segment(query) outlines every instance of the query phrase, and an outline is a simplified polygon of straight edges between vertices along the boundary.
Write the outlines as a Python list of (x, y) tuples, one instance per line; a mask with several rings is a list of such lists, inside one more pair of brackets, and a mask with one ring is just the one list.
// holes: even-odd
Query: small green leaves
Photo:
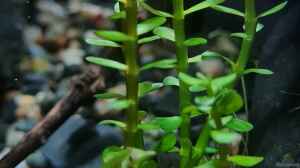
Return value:
[(151, 18), (142, 22), (139, 24), (138, 25), (137, 29), (138, 35), (141, 35), (149, 32), (158, 27), (162, 25), (166, 22), (166, 18), (162, 17), (155, 17)]
[(264, 12), (257, 17), (260, 18), (271, 15), (280, 11), (285, 8), (286, 4), (287, 6), (288, 1), (281, 3), (278, 5)]
[[(222, 125), (226, 125), (227, 124), (233, 120), (233, 117), (231, 116), (225, 116), (227, 117), (222, 117), (221, 120)], [(209, 123), (211, 127), (216, 129), (217, 127), (215, 122), (212, 118), (210, 121), (209, 119)]]
[(168, 152), (173, 149), (176, 144), (176, 135), (172, 133), (165, 135), (162, 139), (159, 145), (159, 147), (160, 151), (164, 152)]
[(211, 131), (211, 136), (213, 140), (220, 144), (231, 144), (239, 140), (241, 137), (240, 135), (234, 132), (223, 130), (213, 130), (215, 131)]
[(126, 129), (126, 124), (122, 122), (114, 120), (106, 120), (102, 121), (98, 124), (104, 125), (108, 125), (106, 124), (113, 125), (114, 125), (120, 128), (125, 129)]
[(115, 31), (96, 31), (96, 35), (102, 38), (113, 41), (120, 42), (124, 42), (132, 40), (133, 39), (129, 36), (121, 32)]
[(211, 90), (215, 96), (218, 92), (222, 91), (222, 89), (226, 88), (232, 85), (235, 80), (237, 76), (235, 74), (232, 74), (224, 76), (214, 79), (213, 81), (212, 79), (211, 86)]
[(215, 108), (214, 110), (220, 114), (228, 115), (236, 112), (241, 109), (243, 105), (243, 101), (241, 97), (235, 90), (229, 89), (224, 89), (219, 95), (216, 103)]
[(258, 23), (256, 28), (256, 32), (261, 32), (259, 31), (263, 30), (264, 26), (263, 24), (259, 23)]
[(113, 147), (106, 148), (102, 154), (103, 166), (105, 168), (129, 168), (127, 167), (139, 168), (146, 165), (144, 163), (148, 161), (156, 154), (155, 151), (147, 151), (135, 148), (129, 147), (125, 148), (117, 147), (113, 146)]
[(169, 133), (174, 131), (181, 125), (182, 121), (181, 117), (177, 116), (173, 116), (175, 117), (157, 117), (152, 120), (148, 122), (144, 123), (138, 125), (138, 128), (145, 130), (148, 130), (160, 128), (166, 132)]
[(113, 110), (119, 111), (122, 110), (127, 109), (133, 102), (129, 100), (113, 100), (109, 105), (108, 109)]
[(223, 0), (206, 0), (204, 1), (199, 3), (184, 11), (184, 14), (187, 15), (200, 10), (210, 7), (212, 7), (225, 1)]
[(230, 156), (226, 159), (229, 161), (235, 164), (236, 165), (246, 167), (252, 167), (258, 164), (263, 161), (263, 157), (248, 156), (236, 155), (234, 156)]
[(143, 66), (142, 66), (140, 70), (142, 71), (155, 68), (163, 69), (167, 69), (174, 68), (176, 65), (177, 60), (175, 59), (162, 59), (164, 60), (155, 61), (151, 63), (147, 64)]
[(115, 20), (119, 19), (123, 19), (126, 18), (126, 12), (124, 11), (120, 11), (122, 12), (117, 12), (113, 14), (110, 18)]
[(243, 17), (245, 16), (244, 13), (243, 13), (238, 10), (230, 8), (225, 6), (220, 5), (216, 5), (211, 7), (213, 8), (211, 9), (215, 9), (214, 10), (229, 14), (230, 14)]
[(164, 39), (166, 39), (174, 42), (175, 40), (175, 33), (173, 29), (166, 27), (159, 27), (155, 29), (154, 29), (153, 33)]
[(109, 47), (119, 47), (121, 46), (117, 43), (112, 41), (102, 39), (88, 38), (87, 40), (86, 38), (86, 43), (92, 45), (98, 46)]
[(202, 45), (207, 44), (207, 40), (203, 38), (191, 38), (189, 39), (185, 41), (184, 40), (184, 45), (189, 47), (190, 46)]
[(243, 133), (248, 132), (253, 129), (253, 125), (250, 123), (246, 121), (234, 118), (235, 119), (233, 119), (229, 122), (226, 124), (225, 125), (226, 127), (239, 132)]
[(163, 17), (168, 17), (172, 18), (174, 16), (166, 12), (155, 9), (146, 3), (145, 4), (144, 0), (139, 0), (140, 5), (146, 10), (155, 15)]
[(211, 110), (216, 100), (216, 98), (212, 96), (199, 96), (195, 98), (195, 102), (197, 105), (199, 110), (204, 112), (209, 113)]
[(125, 96), (117, 93), (112, 93), (106, 92), (108, 93), (98, 94), (97, 95), (96, 93), (95, 98), (100, 99), (109, 99), (122, 98)]
[(205, 87), (206, 87), (208, 83), (206, 83), (208, 82), (202, 79), (199, 79), (191, 76), (184, 73), (179, 73), (179, 79), (183, 81), (185, 83), (189, 85), (199, 85)]
[(146, 37), (142, 38), (138, 40), (138, 44), (142, 44), (147, 43), (160, 39), (160, 37), (156, 35), (148, 37)]
[(139, 87), (138, 96), (141, 97), (142, 97), (151, 92), (159, 89), (164, 85), (161, 83), (157, 83), (145, 82), (141, 82), (143, 83), (139, 83)]
[(120, 63), (119, 62), (107, 59), (98, 57), (87, 57), (86, 60), (91, 63), (99, 65), (106, 67), (107, 67), (120, 70), (127, 70), (127, 65)]
[(170, 76), (166, 77), (163, 81), (163, 84), (166, 86), (179, 86), (179, 81), (176, 77)]
[(249, 73), (254, 73), (262, 75), (273, 75), (274, 73), (270, 70), (266, 69), (262, 69), (256, 68), (254, 69), (248, 69), (243, 72), (244, 75), (251, 74)]
[(105, 168), (122, 168), (122, 162), (128, 157), (129, 153), (129, 151), (125, 149), (122, 149), (118, 147), (109, 147), (104, 150), (102, 154), (103, 166)]
[(245, 33), (231, 33), (230, 36), (240, 38), (242, 39), (247, 38), (247, 34)]
[(231, 74), (229, 74), (225, 76), (220, 77), (215, 79), (211, 82), (211, 86), (214, 93), (216, 93), (223, 89), (224, 88), (228, 87), (233, 84), (234, 80), (235, 81), (237, 77), (237, 75), (233, 73)]

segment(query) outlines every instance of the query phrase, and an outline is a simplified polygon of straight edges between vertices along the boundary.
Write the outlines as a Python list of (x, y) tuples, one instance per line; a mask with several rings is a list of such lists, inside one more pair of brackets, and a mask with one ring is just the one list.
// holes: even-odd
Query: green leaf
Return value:
[(114, 6), (114, 10), (116, 13), (121, 12), (120, 10), (120, 6), (119, 2), (116, 2)]
[(138, 44), (142, 44), (151, 42), (157, 40), (161, 39), (159, 36), (155, 35), (153, 36), (142, 38), (138, 40)]
[(179, 79), (185, 83), (189, 85), (198, 85), (206, 88), (208, 84), (206, 80), (201, 79), (193, 77), (184, 73), (179, 73)]
[(158, 27), (162, 25), (166, 22), (166, 18), (164, 17), (155, 17), (151, 18), (142, 22), (139, 24), (138, 25), (137, 29), (138, 35), (141, 35), (149, 32)]
[(163, 85), (162, 83), (157, 83), (145, 82), (141, 82), (143, 83), (139, 83), (139, 87), (138, 96), (141, 97), (145, 96), (147, 94), (156, 90), (160, 89)]
[(195, 56), (191, 58), (189, 58), (188, 62), (191, 63), (195, 63), (203, 61), (205, 59), (216, 58), (220, 58), (227, 62), (228, 63), (232, 66), (234, 66), (234, 62), (229, 59), (226, 57), (218, 53), (210, 51), (205, 51), (205, 52), (199, 55)]
[(111, 17), (110, 15), (110, 18), (115, 20), (120, 19), (125, 19), (126, 17), (126, 12), (124, 11), (120, 11), (122, 12), (118, 12), (114, 13)]
[(229, 122), (226, 124), (225, 125), (226, 127), (239, 132), (243, 133), (251, 131), (253, 129), (253, 125), (250, 123), (246, 121), (235, 118), (233, 119)]
[(133, 39), (129, 36), (121, 32), (115, 31), (96, 31), (96, 35), (102, 38), (113, 41), (120, 42), (124, 42), (132, 40)]
[(151, 63), (145, 64), (147, 65), (142, 66), (140, 70), (142, 71), (155, 68), (163, 69), (167, 69), (174, 68), (176, 65), (177, 60), (175, 59), (163, 59), (161, 60), (155, 61)]
[(107, 67), (120, 70), (127, 70), (127, 65), (120, 63), (119, 62), (107, 59), (98, 57), (87, 57), (86, 60), (91, 63), (99, 65), (106, 67)]
[[(256, 32), (260, 32), (264, 27), (264, 25), (260, 23), (257, 23), (256, 28)], [(245, 30), (245, 25), (243, 25), (243, 29)], [(247, 38), (247, 35), (246, 36)]]
[(199, 96), (195, 98), (195, 102), (198, 107), (198, 109), (202, 112), (209, 113), (211, 111), (214, 104), (216, 100), (216, 98), (212, 96)]
[(119, 47), (121, 46), (117, 43), (112, 41), (102, 39), (88, 38), (87, 40), (86, 38), (86, 43), (92, 45), (98, 46), (109, 47)]
[(154, 151), (148, 151), (140, 149), (129, 147), (128, 148), (128, 149), (130, 153), (130, 157), (129, 161), (131, 162), (126, 168), (130, 167), (137, 168), (141, 168), (141, 164), (142, 165), (144, 161), (148, 160), (152, 157), (155, 156), (156, 152)]
[(213, 130), (215, 131), (211, 131), (211, 136), (213, 140), (220, 144), (231, 144), (240, 139), (242, 137), (237, 133), (233, 132), (224, 130)]
[(247, 34), (245, 33), (234, 33), (230, 34), (230, 36), (240, 38), (242, 39), (247, 38)]
[(159, 28), (155, 28), (153, 32), (155, 34), (162, 38), (169, 40), (174, 42), (175, 40), (175, 33), (173, 29), (166, 27), (157, 27)]
[(195, 167), (196, 168), (218, 168), (216, 165), (214, 160), (209, 160), (211, 161), (208, 161), (202, 164)]
[(218, 151), (219, 150), (213, 147), (209, 147), (209, 146), (205, 148), (205, 153), (208, 154), (216, 154)]
[(239, 166), (248, 167), (252, 167), (262, 162), (263, 161), (263, 157), (248, 156), (236, 155), (234, 156), (230, 156), (226, 159), (229, 161)]
[(124, 122), (113, 120), (105, 120), (103, 121), (102, 121), (98, 124), (105, 125), (114, 125), (120, 128), (125, 129), (126, 129), (126, 124)]
[(208, 89), (204, 86), (200, 85), (194, 85), (190, 87), (189, 86), (189, 91), (195, 93), (206, 91)]
[[(227, 117), (222, 117), (221, 119), (222, 125), (226, 125), (227, 124), (233, 120), (233, 117), (231, 116), (225, 116)], [(215, 121), (212, 119), (210, 119), (209, 122), (210, 126), (215, 129), (217, 128)]]
[(181, 117), (177, 116), (172, 116), (174, 117), (159, 117), (155, 118), (153, 122), (158, 124), (159, 126), (160, 124), (160, 128), (167, 132), (171, 132), (177, 129), (181, 125), (182, 121)]
[(235, 90), (229, 89), (224, 89), (219, 95), (217, 99), (217, 101), (215, 105), (215, 111), (219, 113), (220, 114), (228, 115), (236, 112), (242, 108), (243, 106), (243, 101), (241, 97)]
[(138, 129), (145, 131), (157, 130), (160, 129), (160, 126), (154, 123), (141, 123), (138, 125)]
[(149, 130), (161, 129), (168, 133), (172, 132), (177, 129), (181, 125), (182, 121), (181, 117), (177, 116), (173, 116), (175, 117), (157, 117), (148, 122), (142, 123), (138, 125), (138, 128), (146, 131)]
[(100, 99), (109, 99), (122, 98), (125, 96), (117, 93), (112, 93), (106, 92), (108, 93), (98, 94), (97, 95), (96, 93), (95, 98)]
[(274, 73), (270, 70), (266, 69), (254, 68), (252, 69), (248, 69), (243, 72), (244, 75), (252, 73), (254, 73), (262, 75), (273, 75)]
[(114, 147), (109, 147), (104, 150), (102, 154), (103, 166), (105, 168), (123, 168), (122, 165), (123, 162), (129, 158), (129, 151), (126, 149), (122, 149), (118, 147), (112, 146)]
[(117, 111), (127, 109), (133, 102), (129, 100), (116, 100), (112, 101), (109, 105), (108, 109), (112, 110), (116, 110)]
[(176, 77), (170, 76), (166, 77), (163, 81), (163, 84), (166, 86), (179, 86), (179, 81)]
[(224, 2), (224, 0), (206, 0), (204, 1), (199, 3), (184, 11), (184, 15), (187, 15), (200, 10), (207, 8), (212, 7), (216, 5)]
[(243, 17), (246, 15), (238, 10), (230, 8), (225, 6), (220, 5), (216, 5), (211, 7), (213, 8), (211, 9), (215, 9), (214, 10), (229, 14), (230, 14)]
[(216, 93), (223, 89), (224, 88), (231, 86), (234, 82), (236, 80), (237, 76), (237, 75), (233, 73), (231, 74), (217, 78), (213, 80), (212, 79), (211, 85), (213, 92)]
[(256, 32), (260, 32), (264, 27), (264, 25), (260, 23), (258, 23), (256, 27)]
[(280, 11), (285, 8), (286, 4), (287, 6), (288, 1), (281, 3), (278, 5), (264, 12), (257, 17), (260, 18), (271, 15)]
[(141, 6), (146, 10), (155, 15), (163, 17), (168, 17), (172, 18), (174, 16), (166, 12), (155, 9), (146, 3), (145, 4), (144, 0), (139, 0)]
[(188, 106), (183, 109), (183, 113), (186, 114), (188, 114), (191, 118), (199, 116), (205, 114), (201, 112), (200, 112), (197, 107), (193, 105), (190, 105)]
[(203, 38), (191, 38), (189, 39), (185, 41), (184, 40), (184, 45), (189, 47), (190, 46), (202, 45), (207, 44), (207, 40)]
[(159, 146), (160, 150), (160, 151), (164, 152), (168, 152), (172, 149), (173, 149), (176, 144), (176, 135), (172, 133), (173, 134), (168, 134), (163, 137), (161, 141)]

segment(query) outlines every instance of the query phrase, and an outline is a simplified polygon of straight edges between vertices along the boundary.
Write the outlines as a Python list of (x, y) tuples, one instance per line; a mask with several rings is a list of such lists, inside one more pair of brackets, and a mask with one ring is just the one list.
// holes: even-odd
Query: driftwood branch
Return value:
[(0, 168), (13, 168), (16, 166), (30, 154), (39, 148), (46, 143), (50, 135), (64, 123), (73, 113), (77, 111), (84, 101), (92, 96), (98, 88), (104, 86), (99, 78), (100, 74), (100, 69), (91, 65), (85, 73), (80, 76), (72, 78), (71, 87), (69, 93), (64, 97), (55, 105), (44, 119), (40, 122), (29, 132), (25, 135), (21, 142), (17, 145), (0, 160)]

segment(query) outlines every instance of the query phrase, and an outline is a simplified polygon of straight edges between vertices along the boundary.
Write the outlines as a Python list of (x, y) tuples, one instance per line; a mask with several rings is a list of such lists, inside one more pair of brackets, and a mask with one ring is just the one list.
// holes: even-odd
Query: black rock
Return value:
[(265, 157), (265, 162), (257, 167), (266, 168), (272, 168), (281, 165), (299, 165), (300, 161), (300, 136), (299, 132), (300, 128), (300, 115), (299, 111), (300, 101), (300, 68), (299, 64), (300, 60), (300, 41), (299, 37), (300, 31), (298, 28), (300, 25), (300, 5), (299, 1), (289, 1), (288, 9), (281, 13), (282, 16), (273, 21), (273, 24), (266, 25), (267, 40), (262, 49), (263, 49), (259, 59), (260, 67), (269, 68), (276, 73), (270, 77), (256, 77), (253, 90), (250, 118), (255, 127), (250, 137), (250, 151), (252, 155), (259, 155)]
[(42, 152), (50, 162), (54, 168), (99, 168), (101, 164), (100, 161), (100, 155), (102, 150), (109, 146), (116, 145), (122, 145), (122, 139), (121, 132), (119, 129), (108, 126), (102, 126), (96, 125), (94, 121), (89, 120), (85, 119), (79, 115), (75, 115), (66, 121), (64, 125), (59, 128), (50, 138), (46, 145), (42, 148)]

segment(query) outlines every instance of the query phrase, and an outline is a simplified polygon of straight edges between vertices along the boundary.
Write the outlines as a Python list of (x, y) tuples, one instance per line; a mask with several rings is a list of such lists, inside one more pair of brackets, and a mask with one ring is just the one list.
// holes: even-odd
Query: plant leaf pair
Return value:
[(138, 125), (138, 128), (141, 129), (146, 130), (159, 129), (159, 128), (163, 130), (168, 133), (170, 133), (176, 130), (181, 125), (182, 121), (181, 117), (177, 116), (173, 116), (175, 117), (157, 117), (148, 122), (142, 123)]
[(155, 151), (147, 151), (135, 148), (131, 148), (131, 147), (124, 148), (112, 146), (112, 147), (107, 148), (103, 151), (102, 155), (103, 167), (106, 168), (129, 168), (127, 167), (139, 168), (142, 166), (144, 166), (144, 162), (148, 162), (149, 158), (150, 159), (156, 154)]
[(216, 5), (224, 2), (224, 0), (206, 0), (204, 1), (199, 3), (195, 5), (184, 11), (184, 14), (187, 15), (200, 10), (215, 6)]
[(172, 18), (173, 16), (172, 14), (162, 11), (155, 9), (146, 3), (145, 4), (144, 0), (139, 0), (140, 5), (146, 10), (151, 13), (158, 16), (164, 17), (168, 17)]

